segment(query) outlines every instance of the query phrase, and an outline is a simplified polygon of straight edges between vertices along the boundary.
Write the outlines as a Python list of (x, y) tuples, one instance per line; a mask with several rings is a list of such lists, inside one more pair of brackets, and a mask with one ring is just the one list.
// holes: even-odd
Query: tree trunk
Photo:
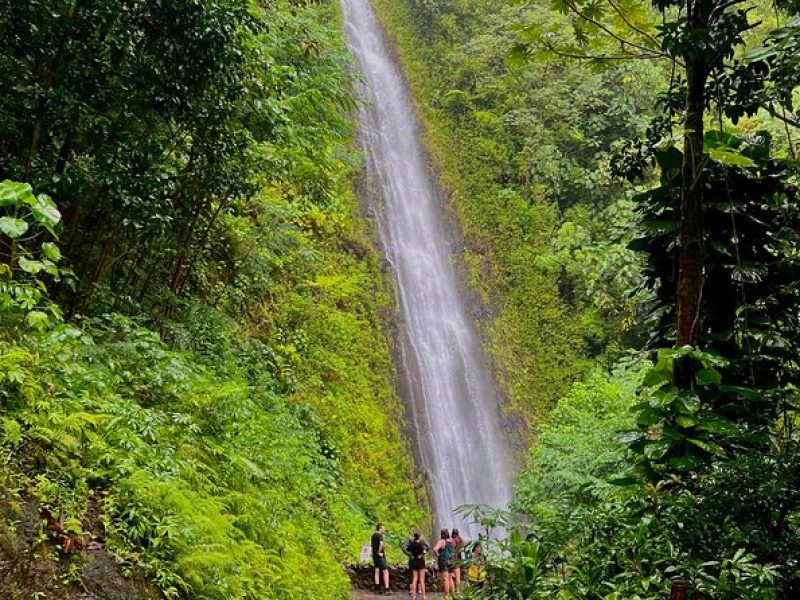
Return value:
[(68, 15), (69, 24), (65, 31), (63, 39), (58, 42), (59, 46), (48, 66), (43, 79), (41, 97), (38, 104), (29, 147), (24, 163), (26, 181), (32, 182), (33, 172), (32, 173), (33, 162), (38, 153), (45, 130), (45, 125), (47, 114), (48, 104), (47, 100), (58, 71), (63, 65), (67, 47), (69, 43), (73, 28), (79, 17), (82, 0), (76, 0), (70, 9)]
[(190, 262), (187, 271), (191, 274), (196, 262), (202, 258), (202, 254), (207, 247), (212, 230), (222, 210), (226, 205), (224, 201), (220, 200), (217, 206), (209, 220), (206, 226), (201, 239), (197, 243), (193, 258)]
[(198, 209), (194, 214), (188, 226), (174, 267), (170, 285), (170, 289), (173, 294), (179, 295), (185, 278), (184, 273), (184, 266), (188, 257), (192, 243), (197, 222), (202, 209)]
[[(82, 253), (82, 259), (81, 264), (76, 273), (77, 280), (75, 289), (68, 293), (68, 298), (66, 302), (68, 306), (67, 316), (71, 319), (77, 312), (83, 290), (84, 278), (89, 268), (91, 261), (94, 248), (96, 243), (100, 236), (103, 229), (104, 219), (95, 213), (96, 218), (82, 220), (88, 225), (80, 231), (81, 237), (81, 243), (76, 245), (76, 252)], [(71, 233), (70, 238), (70, 253), (68, 257), (72, 257), (72, 241), (79, 235), (79, 231), (76, 227)], [(88, 229), (90, 223), (91, 230), (84, 232), (83, 230)], [(88, 243), (83, 243), (84, 239), (89, 239)]]
[(61, 174), (64, 172), (68, 163), (72, 148), (73, 138), (73, 132), (69, 131), (65, 137), (60, 150), (56, 165), (55, 172)]
[[(704, 274), (703, 211), (703, 160), (705, 90), (709, 69), (706, 58), (701, 55), (686, 58), (687, 91), (684, 130), (684, 149), (680, 214), (678, 229), (678, 271), (676, 291), (676, 303), (677, 327), (676, 346), (695, 345), (696, 330), (700, 320)], [(706, 29), (708, 20), (707, 5), (702, 0), (693, 7), (688, 26), (693, 30)], [(686, 390), (692, 386), (692, 369), (688, 361), (681, 361), (675, 368), (675, 383), (679, 387)]]
[(76, 313), (88, 306), (97, 288), (115, 245), (117, 234), (116, 230), (113, 230), (104, 241), (101, 247), (100, 254), (90, 277), (89, 283), (77, 304)]
[(156, 268), (159, 263), (158, 256), (148, 261), (148, 265), (142, 286), (137, 296), (136, 301), (139, 305), (143, 303), (151, 284), (153, 283), (153, 278)]
[(670, 600), (697, 600), (697, 591), (684, 580), (679, 579), (677, 580), (673, 580), (671, 588)]

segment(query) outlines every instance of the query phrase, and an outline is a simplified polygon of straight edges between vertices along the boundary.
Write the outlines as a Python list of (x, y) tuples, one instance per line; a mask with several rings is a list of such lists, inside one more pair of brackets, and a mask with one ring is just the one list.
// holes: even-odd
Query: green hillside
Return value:
[[(391, 311), (387, 280), (356, 205), (352, 188), (360, 157), (354, 153), (350, 62), (332, 5), (282, 3), (261, 8), (254, 3), (224, 0), (198, 3), (100, 2), (10, 4), (0, 10), (0, 32), (14, 43), (0, 52), (0, 68), (17, 83), (0, 96), (0, 170), (3, 178), (31, 184), (1, 183), (0, 384), (1, 429), (0, 494), (0, 580), (4, 598), (63, 598), (83, 580), (92, 587), (108, 555), (119, 574), (150, 582), (154, 596), (198, 598), (346, 598), (350, 587), (340, 563), (355, 559), (379, 518), (400, 531), (423, 519), (421, 491), (401, 428), (403, 409), (397, 395), (385, 318)], [(14, 33), (23, 18), (37, 27), (24, 36)], [(140, 588), (124, 591), (125, 597), (139, 598)]]

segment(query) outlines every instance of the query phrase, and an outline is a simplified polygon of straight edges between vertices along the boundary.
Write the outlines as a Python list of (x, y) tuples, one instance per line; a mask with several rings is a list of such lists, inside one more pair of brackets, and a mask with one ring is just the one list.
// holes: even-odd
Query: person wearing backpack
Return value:
[(454, 584), (452, 580), (452, 562), (455, 552), (455, 545), (447, 529), (442, 529), (440, 533), (440, 539), (433, 548), (432, 552), (437, 559), (439, 572), (441, 573), (444, 585), (444, 591), (446, 595), (454, 591)]

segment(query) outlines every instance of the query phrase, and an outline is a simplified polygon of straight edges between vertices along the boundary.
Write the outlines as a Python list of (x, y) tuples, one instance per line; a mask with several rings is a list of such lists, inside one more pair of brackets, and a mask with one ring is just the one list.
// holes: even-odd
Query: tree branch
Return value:
[(662, 54), (643, 53), (639, 54), (601, 55), (577, 54), (558, 49), (548, 42), (545, 42), (548, 51), (558, 56), (565, 58), (580, 60), (614, 61), (633, 60), (650, 60), (664, 58)]
[(598, 28), (614, 39), (625, 45), (632, 47), (651, 55), (652, 58), (664, 58), (674, 60), (664, 52), (630, 41), (615, 33), (605, 25), (581, 12), (571, 1), (565, 0), (565, 4), (575, 15)]
[(718, 5), (713, 9), (709, 15), (709, 22), (712, 22), (726, 10), (731, 7), (742, 3), (746, 0), (730, 0)]
[(637, 33), (643, 36), (651, 42), (657, 47), (660, 47), (660, 44), (657, 39), (652, 36), (652, 35), (632, 24), (630, 21), (616, 3), (612, 0), (607, 0), (612, 7), (622, 19), (628, 27)]
[(800, 121), (794, 118), (786, 116), (786, 114), (780, 112), (771, 104), (764, 106), (764, 108), (770, 115), (780, 120), (786, 124), (800, 129)]

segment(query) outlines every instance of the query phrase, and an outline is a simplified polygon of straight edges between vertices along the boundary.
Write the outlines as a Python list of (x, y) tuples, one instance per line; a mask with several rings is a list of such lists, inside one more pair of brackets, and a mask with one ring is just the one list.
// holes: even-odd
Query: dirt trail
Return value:
[[(375, 595), (367, 591), (355, 590), (352, 594), (352, 600), (381, 600), (386, 598), (403, 599), (409, 599), (408, 591), (399, 591), (389, 595)], [(426, 597), (429, 600), (440, 600), (444, 598), (444, 594), (440, 593), (428, 593)]]

